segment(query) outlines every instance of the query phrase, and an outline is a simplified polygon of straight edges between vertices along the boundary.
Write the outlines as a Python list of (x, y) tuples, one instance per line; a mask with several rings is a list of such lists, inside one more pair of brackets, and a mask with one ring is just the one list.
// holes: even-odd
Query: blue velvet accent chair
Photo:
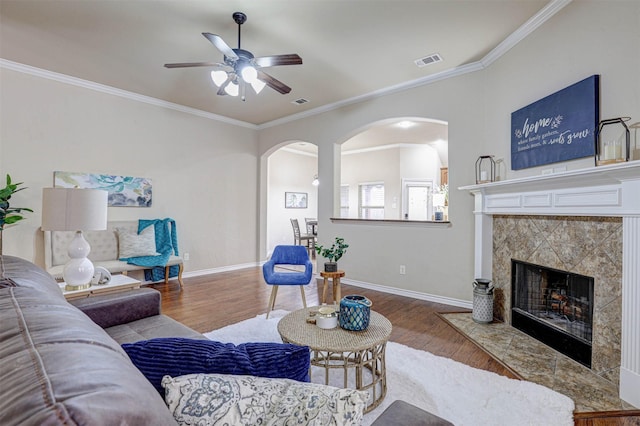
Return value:
[[(297, 245), (279, 245), (274, 248), (272, 256), (263, 266), (263, 275), (266, 283), (273, 286), (270, 297), (266, 319), (274, 307), (279, 285), (299, 285), (301, 291), (303, 306), (307, 308), (304, 290), (304, 286), (311, 282), (313, 266), (305, 246)], [(278, 265), (304, 265), (304, 271), (290, 271), (276, 270)]]

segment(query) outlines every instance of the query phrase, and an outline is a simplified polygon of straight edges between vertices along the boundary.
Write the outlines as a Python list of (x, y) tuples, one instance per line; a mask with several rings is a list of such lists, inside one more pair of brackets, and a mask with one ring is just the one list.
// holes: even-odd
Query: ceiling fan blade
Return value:
[(258, 70), (258, 74), (257, 78), (262, 81), (268, 86), (282, 94), (288, 94), (291, 90), (291, 88), (285, 84), (260, 70)]
[(237, 60), (240, 58), (236, 54), (226, 43), (220, 36), (210, 33), (201, 33), (226, 57), (233, 60)]
[(206, 62), (190, 62), (188, 63), (174, 63), (164, 64), (164, 67), (169, 68), (195, 67), (208, 67), (223, 66), (225, 65), (220, 63)]
[(260, 57), (254, 58), (254, 62), (261, 67), (267, 67), (285, 65), (298, 65), (303, 63), (302, 59), (299, 55), (295, 54), (284, 54), (282, 55), (277, 55)]

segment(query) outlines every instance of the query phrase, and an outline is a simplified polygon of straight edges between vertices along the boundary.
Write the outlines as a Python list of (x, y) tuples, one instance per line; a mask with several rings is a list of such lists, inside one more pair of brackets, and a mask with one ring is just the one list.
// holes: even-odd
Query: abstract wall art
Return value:
[(150, 207), (152, 204), (152, 184), (151, 179), (146, 178), (114, 175), (57, 171), (56, 171), (54, 173), (54, 187), (71, 188), (81, 188), (102, 189), (108, 191), (108, 205), (112, 207), (122, 206), (123, 207)]

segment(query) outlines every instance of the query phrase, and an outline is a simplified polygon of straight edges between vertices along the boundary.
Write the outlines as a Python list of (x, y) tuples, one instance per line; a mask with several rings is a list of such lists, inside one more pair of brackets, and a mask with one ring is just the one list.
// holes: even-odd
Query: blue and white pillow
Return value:
[(166, 390), (165, 401), (178, 424), (182, 425), (235, 426), (250, 426), (261, 425), (265, 426), (288, 425), (326, 426), (333, 425), (349, 426), (361, 424), (368, 396), (368, 392), (351, 389), (343, 389), (320, 384), (304, 383), (286, 379), (274, 379), (240, 375), (192, 374), (179, 377), (167, 376), (161, 381)]

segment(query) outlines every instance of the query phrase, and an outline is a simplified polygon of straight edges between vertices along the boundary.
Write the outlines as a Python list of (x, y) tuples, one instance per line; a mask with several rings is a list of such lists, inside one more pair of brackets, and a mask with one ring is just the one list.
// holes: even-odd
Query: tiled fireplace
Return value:
[[(519, 216), (493, 215), (493, 261), (492, 276), (496, 289), (494, 316), (512, 324), (512, 259), (587, 277), (593, 277), (594, 286), (593, 317), (590, 366), (598, 374), (617, 384), (619, 380), (621, 324), (622, 254), (622, 219), (617, 217)], [(558, 308), (550, 306), (551, 313)]]
[(512, 326), (539, 340), (587, 367), (591, 367), (592, 355), (594, 303), (594, 279), (591, 277), (512, 259), (511, 286), (511, 322)]
[[(636, 406), (640, 406), (640, 161), (622, 164), (464, 187), (475, 195), (475, 276), (491, 278), (496, 288), (495, 293), (494, 316), (512, 324), (512, 280), (513, 260), (585, 277), (593, 278), (591, 369), (619, 387), (620, 398)], [(540, 300), (549, 305), (550, 319), (559, 307), (553, 298), (567, 297), (556, 284), (545, 286)], [(565, 315), (568, 322), (574, 321), (585, 294), (571, 296), (575, 299), (573, 310), (564, 307), (559, 318)], [(554, 291), (560, 295), (551, 296)]]

